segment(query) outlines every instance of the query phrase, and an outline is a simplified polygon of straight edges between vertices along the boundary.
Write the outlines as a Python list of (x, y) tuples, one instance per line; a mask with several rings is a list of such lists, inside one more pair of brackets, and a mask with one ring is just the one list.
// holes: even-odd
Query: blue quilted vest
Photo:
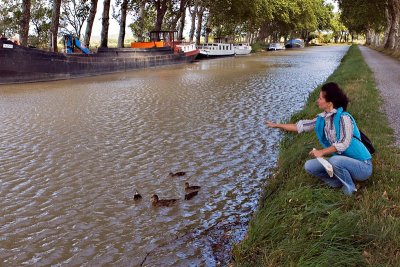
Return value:
[[(340, 140), (340, 119), (342, 115), (348, 115), (351, 119), (354, 129), (353, 136), (349, 146), (341, 155), (353, 158), (361, 161), (371, 159), (371, 155), (367, 149), (362, 143), (359, 139), (360, 139), (360, 133), (358, 128), (354, 119), (350, 114), (346, 112), (341, 107), (337, 109), (337, 113), (334, 116), (334, 125), (336, 133), (336, 140)], [(330, 147), (331, 145), (325, 135), (324, 131), (325, 123), (325, 119), (318, 115), (316, 123), (315, 130), (319, 141), (324, 148)]]

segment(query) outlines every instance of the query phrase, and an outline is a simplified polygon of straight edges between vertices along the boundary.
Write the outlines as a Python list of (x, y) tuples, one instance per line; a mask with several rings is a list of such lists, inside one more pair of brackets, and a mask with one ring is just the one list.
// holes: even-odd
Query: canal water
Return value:
[[(301, 110), (310, 92), (327, 78), (339, 64), (348, 46), (330, 46), (258, 54), (249, 56), (204, 60), (188, 64), (66, 81), (0, 86), (0, 266), (34, 266), (215, 266), (228, 264), (231, 245), (243, 238), (251, 215), (255, 209), (270, 169), (276, 165), (279, 142), (283, 133), (264, 127), (264, 120), (285, 121), (295, 112)], [(178, 203), (171, 207), (152, 207), (150, 201), (151, 194), (156, 194), (161, 198), (179, 198)], [(199, 194), (190, 200), (184, 200), (184, 182), (201, 186)], [(185, 176), (169, 177), (169, 172), (186, 171)], [(143, 196), (142, 201), (134, 201), (133, 196), (136, 190)]]

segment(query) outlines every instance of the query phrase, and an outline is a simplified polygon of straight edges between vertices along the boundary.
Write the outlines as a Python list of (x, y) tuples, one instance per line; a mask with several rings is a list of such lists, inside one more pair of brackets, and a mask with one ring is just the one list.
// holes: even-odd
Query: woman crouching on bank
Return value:
[(266, 126), (300, 133), (315, 130), (317, 137), (324, 149), (310, 151), (309, 154), (315, 158), (329, 155), (333, 155), (327, 159), (332, 166), (334, 175), (330, 177), (321, 163), (316, 159), (308, 160), (305, 164), (305, 170), (310, 174), (316, 176), (330, 186), (335, 188), (342, 187), (342, 191), (347, 195), (351, 195), (356, 189), (354, 181), (365, 181), (372, 175), (372, 166), (371, 155), (367, 149), (360, 140), (360, 133), (354, 119), (346, 110), (348, 103), (348, 98), (336, 83), (327, 83), (322, 86), (317, 103), (318, 107), (324, 111), (315, 118), (311, 120), (301, 120), (294, 124), (280, 124), (267, 121)]

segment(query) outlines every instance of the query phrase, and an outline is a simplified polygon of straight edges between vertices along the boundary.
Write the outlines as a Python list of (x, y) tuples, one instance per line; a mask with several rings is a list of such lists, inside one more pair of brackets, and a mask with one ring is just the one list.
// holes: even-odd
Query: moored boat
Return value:
[(16, 44), (3, 38), (0, 41), (0, 84), (48, 81), (98, 75), (159, 66), (189, 62), (193, 61), (200, 51), (193, 45), (186, 45), (175, 41), (175, 32), (171, 31), (159, 31), (155, 32), (150, 32), (150, 42), (141, 42), (142, 46), (136, 47), (136, 43), (132, 43), (130, 48), (99, 48), (96, 53), (64, 53), (50, 52), (32, 48), (24, 47)]
[(234, 45), (234, 51), (235, 55), (245, 55), (250, 54), (252, 49), (250, 45), (247, 43), (238, 43)]
[(286, 48), (280, 43), (270, 43), (268, 46), (267, 50), (270, 51), (284, 50)]
[(291, 39), (285, 44), (285, 48), (304, 48), (304, 41), (301, 39)]
[(227, 56), (231, 56), (235, 55), (235, 52), (233, 44), (229, 43), (206, 43), (198, 46), (197, 47), (199, 50), (199, 57), (214, 57)]

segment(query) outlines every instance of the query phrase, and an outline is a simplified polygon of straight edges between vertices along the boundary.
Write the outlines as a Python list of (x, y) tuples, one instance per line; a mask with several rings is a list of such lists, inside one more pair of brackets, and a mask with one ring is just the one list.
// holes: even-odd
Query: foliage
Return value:
[(31, 27), (33, 27), (35, 34), (29, 37), (30, 44), (37, 47), (44, 48), (47, 46), (49, 38), (49, 33), (51, 21), (51, 15), (52, 11), (46, 4), (45, 0), (32, 0), (31, 17)]
[(333, 33), (333, 37), (336, 44), (343, 32), (347, 32), (348, 31), (347, 29), (342, 22), (340, 18), (340, 13), (335, 13), (334, 16), (331, 21), (331, 29)]
[[(120, 23), (121, 17), (121, 7), (123, 0), (115, 0), (114, 4), (112, 6), (112, 13), (111, 15), (113, 19), (114, 19), (119, 23)], [(133, 0), (134, 1), (130, 0), (132, 1), (128, 1), (128, 7), (127, 9), (128, 13), (133, 13), (134, 16), (134, 11), (136, 11), (134, 8), (137, 1)]]
[(18, 25), (20, 13), (21, 12), (19, 2), (15, 0), (2, 0), (0, 3), (0, 36), (4, 36), (9, 38), (16, 34), (18, 31), (19, 27)]
[(387, 0), (354, 0), (350, 1), (342, 0), (338, 0), (340, 9), (342, 10), (341, 14), (341, 18), (345, 26), (352, 32), (358, 33), (362, 33), (370, 29), (372, 29), (378, 32), (382, 32), (386, 25), (386, 8)]
[(89, 15), (90, 7), (90, 2), (87, 0), (62, 0), (62, 11), (60, 17), (60, 26), (61, 30), (60, 34), (71, 34), (81, 39), (81, 33), (83, 25), (87, 19)]
[(153, 30), (154, 28), (154, 22), (156, 18), (156, 11), (154, 6), (149, 4), (145, 5), (143, 24), (141, 27), (140, 22), (140, 17), (138, 16), (140, 7), (140, 3), (135, 3), (132, 7), (134, 11), (135, 16), (134, 17), (134, 22), (127, 26), (131, 27), (130, 28), (134, 36), (138, 36), (142, 34), (143, 33), (147, 33)]

